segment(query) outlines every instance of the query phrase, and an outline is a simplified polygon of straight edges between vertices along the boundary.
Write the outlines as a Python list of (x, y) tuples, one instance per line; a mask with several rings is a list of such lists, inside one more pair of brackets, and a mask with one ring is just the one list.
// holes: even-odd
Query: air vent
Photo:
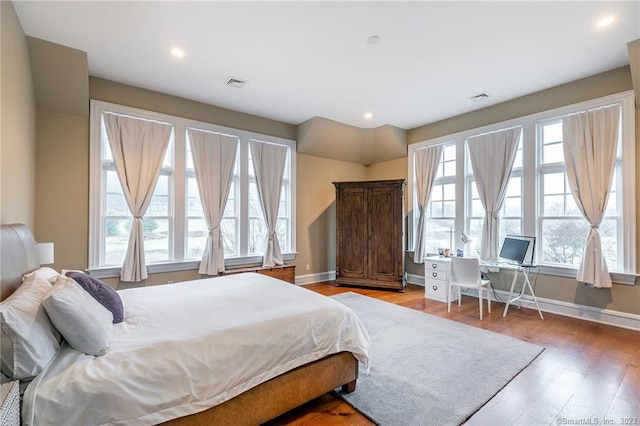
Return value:
[(489, 98), (490, 97), (488, 94), (484, 93), (480, 93), (480, 94), (470, 97), (469, 99), (475, 102), (483, 101)]
[(237, 78), (231, 77), (229, 77), (226, 82), (225, 84), (228, 86), (236, 88), (242, 88), (247, 82), (243, 80)]

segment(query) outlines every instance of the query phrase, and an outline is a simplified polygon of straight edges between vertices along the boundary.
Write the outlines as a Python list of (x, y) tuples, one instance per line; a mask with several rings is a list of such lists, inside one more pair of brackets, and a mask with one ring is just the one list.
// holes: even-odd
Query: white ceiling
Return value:
[[(91, 75), (298, 125), (316, 115), (366, 129), (387, 124), (409, 129), (628, 64), (627, 42), (640, 38), (640, 2), (360, 2), (192, 2), (180, 1), (140, 2), (52, 1), (13, 1), (25, 34), (86, 51)], [(241, 90), (224, 85), (230, 76), (250, 82)], [(615, 22), (607, 28), (596, 28), (596, 21), (607, 15), (614, 16)], [(467, 98), (485, 91), (491, 99), (475, 103)], [(187, 54), (180, 60), (169, 54), (172, 47), (181, 47)], [(366, 41), (373, 34), (382, 40), (373, 46)], [(374, 118), (367, 120), (362, 115), (370, 111)]]

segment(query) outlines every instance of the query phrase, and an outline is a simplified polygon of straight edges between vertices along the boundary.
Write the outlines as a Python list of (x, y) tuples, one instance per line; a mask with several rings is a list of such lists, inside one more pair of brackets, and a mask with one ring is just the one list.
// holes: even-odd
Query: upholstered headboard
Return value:
[(22, 224), (0, 225), (0, 300), (3, 300), (13, 293), (20, 284), (24, 273), (29, 272), (39, 267), (36, 247), (36, 243), (32, 234), (28, 227)]

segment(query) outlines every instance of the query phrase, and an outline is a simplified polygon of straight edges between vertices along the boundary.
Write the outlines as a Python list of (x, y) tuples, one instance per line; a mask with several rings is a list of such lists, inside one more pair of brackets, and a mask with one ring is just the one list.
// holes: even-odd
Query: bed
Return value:
[[(369, 340), (365, 329), (352, 311), (331, 299), (267, 276), (255, 274), (240, 274), (160, 286), (119, 291), (125, 308), (125, 321), (114, 325), (110, 351), (105, 355), (96, 357), (76, 351), (63, 341), (53, 360), (26, 387), (22, 411), (24, 424), (57, 424), (62, 418), (66, 424), (153, 424), (164, 423), (177, 425), (244, 424), (260, 424), (338, 387), (347, 392), (355, 391), (359, 362), (367, 365)], [(38, 268), (33, 237), (25, 225), (2, 225), (0, 238), (1, 262), (1, 299), (5, 300), (19, 288), (23, 274)]]

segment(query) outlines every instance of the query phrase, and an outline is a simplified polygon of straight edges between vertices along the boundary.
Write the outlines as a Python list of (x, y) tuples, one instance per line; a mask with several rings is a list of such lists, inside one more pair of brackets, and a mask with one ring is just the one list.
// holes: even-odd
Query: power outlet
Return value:
[(311, 270), (310, 269), (310, 264), (306, 264), (305, 269), (307, 271)]

